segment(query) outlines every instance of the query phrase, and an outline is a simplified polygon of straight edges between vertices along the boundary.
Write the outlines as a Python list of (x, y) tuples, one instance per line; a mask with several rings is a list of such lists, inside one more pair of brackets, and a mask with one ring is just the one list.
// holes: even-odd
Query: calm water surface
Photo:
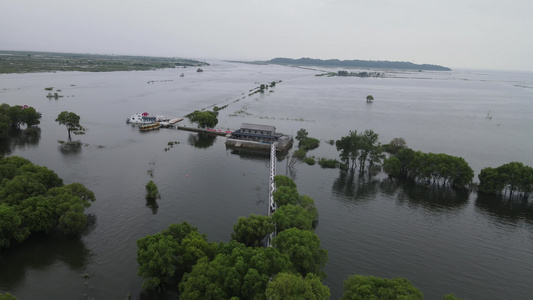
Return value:
[[(166, 229), (171, 224), (186, 221), (194, 225), (212, 241), (229, 241), (233, 225), (240, 216), (266, 213), (269, 157), (236, 153), (225, 147), (223, 138), (167, 129), (144, 133), (124, 122), (132, 113), (145, 111), (178, 118), (194, 110), (229, 105), (220, 112), (218, 128), (235, 130), (243, 122), (274, 125), (281, 132), (293, 134), (301, 127), (322, 141), (321, 146), (308, 154), (335, 159), (339, 154), (326, 141), (347, 135), (350, 130), (375, 130), (384, 144), (396, 137), (403, 137), (411, 148), (427, 152), (444, 153), (465, 158), (477, 175), (482, 168), (517, 161), (533, 167), (533, 74), (461, 70), (449, 72), (408, 72), (386, 71), (387, 78), (315, 77), (319, 71), (278, 66), (258, 66), (215, 62), (201, 74), (192, 69), (174, 69), (144, 72), (23, 74), (19, 75), (0, 75), (0, 103), (32, 105), (43, 114), (41, 137), (32, 139), (13, 139), (9, 145), (2, 145), (3, 153), (24, 157), (53, 170), (68, 183), (80, 182), (95, 192), (97, 200), (88, 210), (91, 224), (82, 238), (66, 239), (59, 234), (37, 237), (0, 253), (0, 293), (8, 291), (20, 299), (122, 299), (129, 291), (134, 299), (152, 297), (141, 290), (142, 279), (137, 276), (136, 239)], [(431, 300), (449, 293), (468, 299), (528, 299), (533, 292), (533, 203), (529, 202), (508, 202), (472, 193), (416, 186), (387, 180), (383, 175), (361, 178), (345, 172), (300, 164), (291, 172), (286, 169), (287, 161), (280, 157), (277, 167), (278, 174), (293, 176), (300, 193), (313, 197), (320, 214), (320, 222), (316, 231), (329, 254), (325, 283), (331, 288), (332, 300), (342, 296), (342, 281), (353, 273), (386, 277), (405, 276)], [(53, 121), (64, 109), (79, 114), (88, 133), (72, 138), (85, 144), (76, 149), (62, 149), (57, 140), (67, 140), (67, 130)], [(163, 196), (155, 206), (146, 206), (144, 186), (152, 178)], [(260, 84), (283, 80), (264, 94), (249, 95), (249, 90)], [(60, 88), (63, 98), (48, 101), (44, 87)], [(371, 93), (376, 101), (369, 105), (364, 99)]]

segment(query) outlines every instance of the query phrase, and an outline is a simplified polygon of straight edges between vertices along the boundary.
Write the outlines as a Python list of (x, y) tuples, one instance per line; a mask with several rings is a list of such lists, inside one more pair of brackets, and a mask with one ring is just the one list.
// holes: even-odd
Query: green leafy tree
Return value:
[(7, 247), (14, 241), (20, 242), (27, 238), (31, 233), (40, 232), (46, 233), (56, 227), (66, 234), (76, 235), (82, 232), (87, 223), (87, 217), (84, 213), (84, 209), (89, 207), (95, 199), (94, 193), (78, 183), (63, 185), (63, 180), (54, 172), (44, 167), (35, 165), (25, 158), (15, 157), (0, 157), (0, 195), (1, 219), (0, 230), (1, 234), (0, 248)]
[(274, 182), (277, 188), (279, 188), (282, 186), (287, 186), (292, 188), (296, 188), (297, 187), (294, 181), (290, 178), (286, 176), (282, 175), (278, 175), (274, 176)]
[(218, 248), (218, 243), (209, 243), (204, 235), (201, 234), (196, 231), (192, 231), (183, 238), (180, 243), (179, 252), (180, 256), (178, 262), (177, 269), (179, 272), (178, 276), (182, 276), (185, 272), (190, 272), (199, 259), (206, 257), (210, 260), (214, 258), (215, 255)]
[(335, 142), (336, 149), (340, 152), (339, 156), (342, 162), (350, 169), (350, 161), (351, 163), (351, 169), (355, 169), (356, 165), (356, 160), (359, 155), (359, 151), (361, 147), (360, 137), (357, 133), (357, 131), (350, 131), (348, 136), (343, 137)]
[(393, 300), (418, 300), (423, 299), (423, 295), (421, 291), (414, 287), (409, 280), (399, 277), (392, 279), (380, 278), (371, 276), (351, 275), (348, 279), (344, 281), (344, 293), (341, 299), (344, 300)]
[(374, 150), (379, 146), (377, 143), (379, 135), (372, 130), (366, 130), (363, 134), (359, 136), (359, 143), (358, 143), (360, 151), (359, 155), (359, 159), (360, 171), (362, 172), (364, 171), (366, 162), (370, 153)]
[(72, 112), (64, 111), (62, 111), (58, 116), (55, 121), (59, 123), (61, 125), (65, 125), (67, 128), (69, 141), (71, 138), (71, 132), (82, 131), (84, 130), (83, 126), (80, 125), (80, 116)]
[(5, 204), (0, 204), (0, 249), (9, 247), (12, 240), (17, 240), (15, 241), (20, 242), (27, 238), (30, 233), (29, 228), (21, 226), (22, 222), (22, 219), (19, 215), (14, 207), (9, 206)]
[[(145, 237), (142, 241), (138, 239), (138, 253), (139, 273), (145, 280), (145, 287), (151, 289), (151, 288), (176, 287), (181, 280), (184, 274), (191, 271), (193, 266), (202, 258), (213, 259), (218, 248), (218, 243), (208, 243), (205, 234), (198, 233), (197, 228), (186, 222), (179, 224), (173, 224), (155, 236)], [(157, 260), (152, 260), (148, 257), (155, 251), (162, 253), (163, 257)]]
[(383, 145), (384, 147), (384, 151), (385, 151), (394, 155), (398, 153), (398, 151), (406, 147), (406, 143), (405, 139), (401, 138), (394, 138), (388, 143), (390, 144)]
[(399, 159), (395, 156), (388, 157), (390, 158), (384, 160), (383, 167), (384, 172), (390, 176), (388, 177), (396, 177), (400, 176), (402, 167), (401, 168), (401, 163)]
[(315, 299), (317, 300), (321, 299), (325, 300), (330, 298), (330, 290), (328, 286), (323, 285), (320, 278), (314, 274), (308, 273), (305, 278), (298, 274), (284, 273), (280, 273), (275, 276), (273, 280), (268, 283), (266, 291), (266, 298), (274, 300), (283, 300), (287, 299), (298, 300), (311, 300)]
[(217, 113), (212, 111), (199, 111), (197, 110), (185, 116), (189, 119), (190, 123), (197, 123), (199, 127), (204, 128), (212, 128), (216, 126), (218, 124)]
[(513, 194), (518, 194), (525, 198), (533, 191), (533, 168), (524, 165), (518, 162), (511, 162), (495, 168), (490, 168), (490, 167), (482, 169), (478, 177), (480, 181), (479, 184), (479, 191), (487, 193), (500, 194), (509, 192), (509, 197), (513, 197)]
[(297, 188), (293, 188), (286, 186), (282, 186), (278, 188), (273, 193), (273, 197), (274, 201), (278, 207), (288, 204), (294, 204), (298, 203), (299, 199), (299, 195), (297, 190), (295, 189)]
[(23, 123), (23, 107), (18, 105), (14, 105), (16, 106), (12, 106), (7, 109), (7, 113), (11, 121), (11, 126), (15, 128), (20, 128), (21, 123)]
[[(162, 234), (171, 236), (172, 237), (179, 243), (181, 243), (184, 238), (190, 233), (193, 232), (197, 232), (197, 228), (184, 221), (185, 222), (183, 222), (179, 224), (172, 224), (166, 229), (161, 232)], [(202, 235), (205, 240), (207, 236), (203, 235)]]
[(148, 289), (158, 288), (162, 288), (164, 285), (169, 284), (176, 271), (175, 267), (178, 261), (179, 249), (179, 244), (171, 236), (158, 233), (153, 235), (149, 235), (141, 239), (137, 240), (138, 251), (137, 252), (137, 261), (139, 266), (138, 271), (138, 275), (145, 279), (143, 286)]
[(313, 216), (305, 209), (299, 205), (286, 204), (286, 205), (279, 207), (273, 215), (272, 220), (276, 225), (277, 232), (281, 232), (284, 230), (291, 228), (297, 228), (303, 230), (313, 230)]
[(180, 298), (187, 299), (230, 299), (234, 297), (241, 299), (264, 299), (266, 287), (271, 278), (276, 274), (291, 269), (291, 265), (287, 256), (282, 254), (274, 248), (270, 247), (266, 248), (258, 247), (254, 248), (246, 246), (233, 240), (229, 243), (221, 246), (217, 255), (211, 261), (205, 257), (200, 259), (193, 267), (191, 272), (185, 275), (179, 285)]
[(26, 174), (22, 174), (16, 176), (10, 180), (2, 182), (0, 190), (0, 201), (9, 205), (17, 205), (25, 199), (29, 197), (33, 197), (46, 194), (47, 190), (46, 186), (40, 182), (36, 178), (32, 176), (27, 176)]
[(238, 222), (233, 227), (232, 239), (244, 244), (248, 247), (257, 247), (261, 246), (261, 242), (266, 236), (274, 231), (274, 225), (272, 222), (271, 217), (267, 216), (257, 215), (252, 214), (247, 218), (243, 217), (239, 217)]
[(299, 141), (303, 140), (307, 138), (308, 134), (307, 130), (303, 128), (302, 128), (298, 130), (296, 135), (295, 139)]
[(315, 206), (314, 201), (311, 197), (305, 195), (301, 195), (298, 204), (302, 207), (308, 212), (309, 216), (313, 223), (313, 228), (314, 226), (315, 228), (318, 223), (318, 211)]
[(273, 241), (273, 245), (278, 249), (280, 253), (288, 255), (292, 264), (296, 271), (303, 275), (310, 273), (318, 274), (322, 279), (325, 275), (322, 270), (326, 263), (328, 258), (327, 257), (328, 252), (324, 249), (320, 249), (320, 241), (318, 237), (314, 232), (306, 230), (302, 230), (295, 228), (290, 228), (279, 233)]
[(22, 110), (21, 121), (28, 127), (34, 126), (40, 124), (40, 120), (41, 116), (33, 107), (26, 107)]
[(152, 200), (152, 201), (157, 199), (161, 197), (160, 196), (157, 185), (151, 180), (146, 184), (145, 188), (146, 192), (146, 200)]
[(370, 174), (372, 174), (372, 171), (374, 167), (376, 167), (381, 166), (383, 162), (386, 157), (384, 153), (383, 154), (383, 149), (381, 145), (378, 143), (378, 145), (372, 148), (370, 151), (368, 159), (368, 169)]
[(57, 221), (56, 204), (51, 197), (40, 196), (36, 197), (30, 197), (23, 200), (17, 207), (17, 209), (23, 221), (22, 223), (32, 232), (44, 232), (48, 233), (55, 225)]
[(308, 137), (299, 141), (299, 148), (304, 150), (307, 151), (318, 148), (320, 143), (320, 142), (318, 139), (310, 137)]

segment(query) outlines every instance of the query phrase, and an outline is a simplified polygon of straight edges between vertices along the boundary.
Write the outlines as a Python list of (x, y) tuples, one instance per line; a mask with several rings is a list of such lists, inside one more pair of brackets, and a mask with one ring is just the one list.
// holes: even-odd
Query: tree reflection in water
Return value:
[(510, 199), (506, 196), (489, 194), (478, 192), (475, 202), (475, 206), (478, 211), (483, 213), (499, 222), (510, 223), (517, 224), (515, 223), (525, 222), (533, 226), (533, 200), (518, 198), (520, 199)]
[(0, 155), (9, 155), (13, 151), (18, 148), (24, 148), (28, 147), (37, 146), (41, 138), (40, 129), (30, 132), (32, 133), (27, 134), (22, 130), (10, 130), (9, 135), (8, 133), (8, 138), (0, 140)]
[(353, 202), (357, 203), (370, 201), (375, 198), (379, 188), (379, 179), (371, 178), (365, 175), (360, 175), (360, 173), (354, 170), (344, 171), (341, 170), (338, 178), (335, 179), (332, 189), (336, 195), (348, 202)]
[(208, 148), (214, 145), (215, 142), (217, 137), (216, 135), (212, 135), (204, 133), (190, 133), (188, 137), (188, 143), (193, 146), (197, 148)]
[(432, 212), (436, 212), (460, 209), (465, 207), (468, 201), (470, 192), (468, 190), (456, 189), (449, 187), (444, 187), (433, 185), (429, 186), (421, 185), (411, 181), (398, 180), (394, 179), (380, 179), (376, 177), (370, 177), (366, 174), (361, 174), (355, 171), (340, 171), (339, 176), (334, 182), (332, 189), (336, 195), (348, 202), (360, 203), (370, 201), (378, 197), (378, 193), (382, 193), (396, 199), (398, 205), (408, 205), (411, 207), (420, 207)]
[[(86, 267), (89, 260), (93, 255), (83, 241), (81, 236), (74, 237), (65, 235), (58, 230), (53, 230), (48, 234), (35, 234), (20, 244), (15, 244), (8, 248), (4, 249), (0, 252), (0, 264), (2, 267), (2, 272), (0, 272), (0, 281), (4, 290), (11, 290), (15, 288), (24, 281), (27, 271), (34, 270), (45, 270), (50, 266), (60, 261), (66, 264), (70, 269), (79, 271), (80, 274), (86, 271)], [(96, 216), (91, 214), (87, 216), (88, 224), (82, 235), (86, 235), (94, 229), (96, 225)]]

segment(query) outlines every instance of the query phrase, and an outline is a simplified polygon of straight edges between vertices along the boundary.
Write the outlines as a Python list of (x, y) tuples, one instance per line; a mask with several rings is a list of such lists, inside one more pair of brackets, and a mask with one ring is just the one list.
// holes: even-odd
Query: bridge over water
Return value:
[[(267, 215), (270, 216), (276, 211), (276, 205), (273, 198), (273, 194), (276, 188), (274, 181), (274, 177), (276, 176), (276, 149), (277, 143), (272, 143), (270, 149), (270, 164), (269, 177), (269, 181), (268, 210)], [(266, 243), (267, 248), (272, 246), (272, 240), (275, 236), (277, 230), (275, 222), (274, 225), (274, 232), (268, 235)]]

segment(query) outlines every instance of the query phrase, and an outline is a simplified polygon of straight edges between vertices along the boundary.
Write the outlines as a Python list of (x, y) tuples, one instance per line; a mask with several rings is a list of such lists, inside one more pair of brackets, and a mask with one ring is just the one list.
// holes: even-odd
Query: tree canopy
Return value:
[(87, 221), (84, 211), (95, 198), (94, 194), (80, 183), (73, 183), (65, 186), (62, 179), (58, 177), (56, 173), (44, 167), (35, 165), (28, 160), (17, 156), (12, 157), (0, 157), (0, 248), (9, 247), (13, 241), (20, 242), (26, 239), (31, 233), (42, 232), (46, 233), (56, 227), (66, 234), (77, 235), (85, 228)]
[(266, 290), (266, 295), (267, 299), (278, 300), (292, 299), (295, 300), (325, 300), (330, 298), (330, 288), (322, 284), (320, 277), (311, 273), (307, 274), (305, 278), (300, 274), (282, 273), (278, 273), (273, 280), (268, 283)]
[(479, 190), (482, 192), (496, 194), (509, 193), (509, 197), (518, 194), (526, 199), (533, 190), (533, 168), (525, 165), (519, 162), (511, 162), (495, 168), (489, 167), (482, 169), (478, 177), (480, 181), (479, 184)]
[(190, 123), (197, 123), (199, 127), (204, 128), (212, 128), (216, 126), (218, 124), (217, 113), (212, 111), (199, 111), (197, 110), (185, 116), (189, 119)]
[(335, 146), (340, 153), (339, 156), (341, 160), (347, 168), (351, 168), (353, 171), (357, 166), (357, 162), (359, 162), (359, 168), (360, 172), (363, 172), (367, 161), (369, 161), (369, 172), (372, 166), (380, 165), (384, 157), (382, 154), (383, 150), (380, 143), (378, 143), (378, 139), (379, 135), (372, 130), (366, 130), (365, 132), (358, 134), (356, 130), (349, 132), (349, 135), (343, 137), (335, 142)]
[(282, 254), (276, 249), (271, 247), (265, 248), (258, 247), (258, 248), (247, 247), (243, 244), (232, 240), (230, 243), (221, 245), (215, 258), (211, 262), (206, 258), (202, 258), (193, 267), (191, 272), (185, 275), (179, 286), (180, 298), (189, 299), (228, 299), (235, 297), (242, 299), (264, 299), (266, 287), (269, 282), (271, 277), (283, 271), (289, 271), (292, 267), (289, 259), (286, 255)]
[(299, 205), (286, 204), (280, 207), (276, 210), (272, 216), (272, 220), (275, 222), (276, 226), (278, 232), (291, 228), (297, 228), (303, 230), (312, 230), (314, 218), (306, 209)]
[(71, 132), (83, 131), (84, 130), (83, 126), (80, 125), (80, 116), (72, 112), (64, 111), (62, 111), (58, 116), (55, 121), (59, 123), (60, 125), (64, 125), (67, 127), (68, 135), (69, 139), (71, 139)]
[(449, 155), (441, 153), (437, 154), (433, 153), (424, 153), (420, 151), (415, 151), (409, 148), (404, 148), (399, 150), (397, 155), (391, 157), (384, 162), (384, 169), (391, 177), (403, 177), (425, 183), (430, 183), (446, 185), (448, 184), (454, 187), (460, 188), (464, 188), (473, 181), (474, 172), (468, 164), (463, 158)]
[(232, 239), (244, 244), (248, 247), (257, 247), (261, 246), (261, 242), (266, 236), (274, 231), (274, 225), (272, 222), (271, 217), (267, 216), (251, 214), (248, 218), (243, 217), (239, 217), (238, 223), (233, 226), (233, 232), (231, 235)]
[(8, 137), (8, 133), (9, 129), (19, 129), (22, 124), (26, 124), (26, 132), (29, 132), (29, 130), (40, 123), (41, 115), (32, 107), (24, 105), (24, 106), (17, 105), (13, 106), (4, 103), (0, 105), (0, 138), (4, 139)]
[(283, 231), (279, 232), (273, 241), (273, 244), (280, 253), (288, 255), (293, 266), (297, 272), (303, 275), (307, 275), (309, 273), (313, 273), (323, 277), (326, 275), (321, 271), (328, 259), (327, 255), (328, 251), (320, 248), (320, 241), (318, 237), (314, 232), (306, 230), (302, 230), (295, 228), (290, 228)]

